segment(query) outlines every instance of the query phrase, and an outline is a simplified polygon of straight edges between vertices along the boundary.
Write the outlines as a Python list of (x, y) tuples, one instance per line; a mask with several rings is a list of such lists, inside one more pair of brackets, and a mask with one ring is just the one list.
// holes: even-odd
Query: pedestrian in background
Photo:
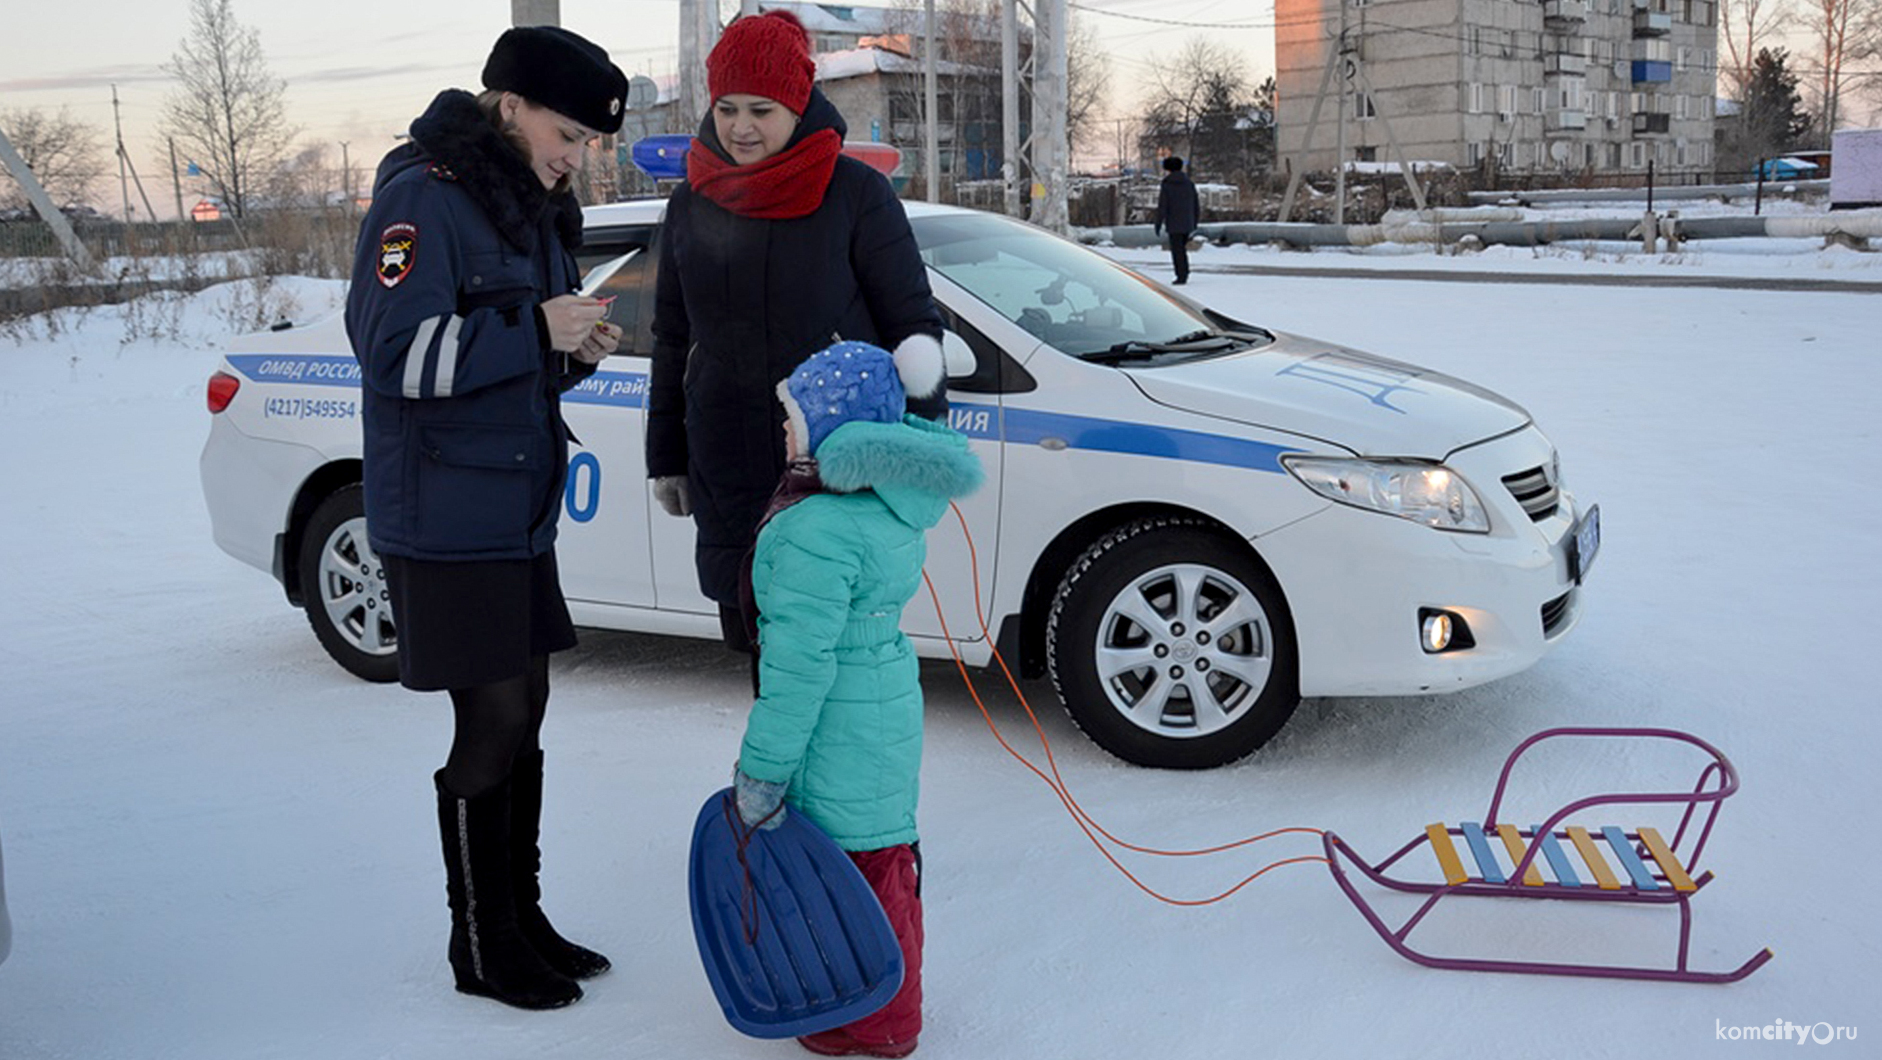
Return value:
[(452, 924), (448, 954), (458, 990), (528, 1009), (558, 1008), (582, 997), (577, 981), (608, 970), (607, 958), (561, 937), (541, 910), (539, 828), (544, 783), (540, 733), (549, 693), (548, 655), (577, 643), (559, 583), (554, 548), (569, 441), (558, 398), (615, 349), (621, 330), (603, 321), (604, 303), (575, 294), (582, 215), (569, 185), (596, 136), (619, 130), (628, 81), (600, 47), (557, 26), (510, 29), (498, 39), (482, 71), (482, 95), (447, 89), (411, 127), (411, 139), (382, 160), (356, 254), (345, 322), (363, 377), (364, 497), (369, 538), (382, 564), (397, 628), (400, 681), (413, 690), (449, 692), (456, 731), (446, 764), (433, 776)]
[(1188, 243), (1199, 223), (1201, 208), (1197, 189), (1184, 169), (1183, 158), (1172, 155), (1162, 161), (1166, 174), (1161, 182), (1154, 228), (1160, 234), (1167, 230), (1176, 286), (1186, 284), (1189, 276)]
[(923, 938), (916, 810), (922, 737), (922, 698), (917, 657), (898, 620), (922, 582), (926, 533), (947, 511), (950, 500), (978, 488), (984, 473), (962, 434), (905, 411), (904, 387), (888, 352), (864, 343), (842, 342), (810, 357), (776, 388), (787, 417), (780, 448), (790, 466), (757, 536), (750, 578), (756, 613), (760, 691), (748, 721), (735, 776), (736, 804), (747, 826), (774, 827), (786, 810), (803, 813), (851, 856), (883, 905), (904, 955), (904, 983), (885, 1008), (841, 1028), (798, 1038), (806, 1049), (822, 1055), (905, 1056), (914, 1051), (922, 1023), (921, 965)]
[(752, 651), (739, 611), (739, 576), (761, 517), (786, 465), (778, 443), (782, 418), (773, 390), (806, 356), (841, 338), (889, 347), (908, 370), (911, 410), (930, 417), (945, 414), (940, 319), (909, 222), (886, 176), (840, 153), (848, 126), (816, 87), (808, 37), (795, 16), (775, 11), (732, 21), (706, 60), (711, 104), (687, 158), (687, 181), (671, 194), (663, 223), (647, 422), (646, 460), (654, 496), (666, 513), (695, 519), (697, 576), (702, 593), (718, 604), (724, 640), (735, 651)]

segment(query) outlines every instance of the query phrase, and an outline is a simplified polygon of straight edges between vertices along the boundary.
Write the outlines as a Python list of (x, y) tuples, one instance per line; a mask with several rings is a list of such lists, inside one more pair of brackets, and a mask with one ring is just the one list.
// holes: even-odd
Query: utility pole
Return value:
[(342, 149), (342, 192), (347, 212), (352, 211), (355, 198), (353, 194), (350, 168), (349, 141), (338, 141)]
[(174, 144), (174, 137), (167, 138), (178, 222), (183, 222), (189, 220), (184, 210), (180, 186), (180, 181)]
[(0, 129), (0, 165), (11, 172), (40, 216), (47, 224), (68, 254), (82, 268), (89, 269), (92, 265), (92, 259), (88, 251), (78, 239), (68, 220), (52, 202), (30, 168), (14, 148), (4, 131)]
[(560, 26), (559, 0), (511, 0), (512, 18), (512, 25), (517, 27), (532, 26)]
[(926, 0), (925, 9), (924, 83), (925, 105), (925, 129), (924, 152), (926, 200), (931, 203), (939, 203), (938, 128), (938, 87), (934, 0)]
[(1343, 225), (1346, 187), (1346, 126), (1348, 107), (1347, 91), (1354, 72), (1349, 60), (1348, 24), (1348, 0), (1341, 0), (1339, 32), (1337, 43), (1337, 59), (1341, 65), (1339, 73), (1338, 123), (1336, 137), (1335, 224)]
[(131, 219), (131, 207), (128, 195), (128, 183), (126, 171), (126, 155), (123, 144), (118, 93), (114, 82), (111, 87), (114, 116), (114, 125), (116, 129), (116, 149), (119, 164), (123, 220), (127, 225)]
[(1066, 118), (1067, 100), (1067, 0), (1034, 0), (1035, 30), (1033, 63), (1034, 75), (1032, 142), (1035, 206), (1033, 222), (1060, 235), (1068, 231), (1068, 151)]
[(1004, 211), (1008, 216), (1021, 217), (1018, 52), (1017, 14), (1018, 0), (1001, 0), (1002, 90), (1002, 170)]
[(1278, 218), (1283, 224), (1289, 220), (1298, 189), (1305, 175), (1329, 87), (1337, 72), (1340, 82), (1337, 96), (1339, 113), (1336, 154), (1336, 190), (1335, 223), (1344, 224), (1346, 158), (1345, 125), (1347, 114), (1347, 81), (1356, 81), (1355, 91), (1363, 91), (1370, 102), (1373, 113), (1383, 126), (1390, 149), (1397, 159), (1417, 209), (1422, 212), (1426, 208), (1422, 191), (1411, 165), (1399, 145), (1386, 111), (1377, 106), (1377, 93), (1366, 74), (1359, 49), (1347, 41), (1346, 2), (1342, 0), (1340, 32), (1328, 57), (1310, 112), (1302, 144), (1293, 166)]
[(718, 0), (680, 0), (680, 31), (679, 48), (680, 82), (677, 109), (683, 122), (697, 122), (705, 113), (711, 102), (706, 70), (706, 59), (719, 35)]

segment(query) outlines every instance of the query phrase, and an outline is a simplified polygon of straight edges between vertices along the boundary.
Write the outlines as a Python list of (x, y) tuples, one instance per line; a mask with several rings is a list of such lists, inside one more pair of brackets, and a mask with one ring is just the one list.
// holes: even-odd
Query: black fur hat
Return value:
[(573, 32), (552, 25), (509, 28), (496, 42), (481, 74), (485, 88), (512, 92), (605, 134), (618, 132), (622, 124), (628, 80), (619, 68), (611, 63), (605, 50)]

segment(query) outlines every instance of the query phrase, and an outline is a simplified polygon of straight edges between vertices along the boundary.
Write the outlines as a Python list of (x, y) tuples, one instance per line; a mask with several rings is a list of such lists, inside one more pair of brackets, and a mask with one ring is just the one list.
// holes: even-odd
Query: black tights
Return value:
[(455, 712), (455, 735), (441, 780), (452, 793), (472, 798), (506, 780), (518, 755), (540, 749), (540, 731), (546, 711), (549, 688), (547, 655), (532, 656), (528, 673), (510, 680), (449, 691)]

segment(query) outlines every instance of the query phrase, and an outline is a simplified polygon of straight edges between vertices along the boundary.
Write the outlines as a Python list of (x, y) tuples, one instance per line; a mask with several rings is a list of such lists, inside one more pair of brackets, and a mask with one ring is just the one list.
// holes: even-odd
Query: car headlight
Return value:
[(1491, 529), (1485, 509), (1477, 494), (1463, 478), (1442, 464), (1409, 460), (1360, 459), (1288, 456), (1282, 462), (1296, 478), (1313, 491), (1337, 502), (1402, 518), (1443, 530), (1486, 534)]

